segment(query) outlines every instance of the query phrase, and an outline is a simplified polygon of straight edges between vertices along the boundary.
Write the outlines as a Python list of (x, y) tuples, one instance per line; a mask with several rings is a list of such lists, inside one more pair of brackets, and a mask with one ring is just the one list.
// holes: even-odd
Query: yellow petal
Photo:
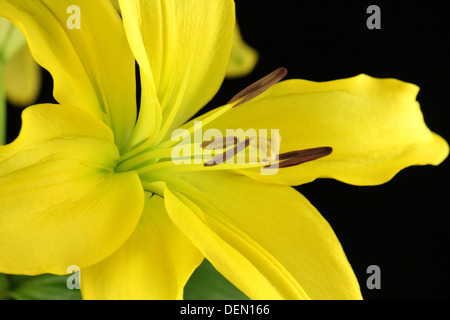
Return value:
[(203, 257), (187, 238), (175, 227), (167, 215), (162, 198), (154, 194), (146, 203), (142, 217), (134, 233), (123, 246), (108, 258), (99, 263), (81, 271), (81, 287), (83, 299), (181, 299), (183, 295), (183, 289), (188, 279), (195, 269), (202, 261)]
[(132, 132), (136, 118), (135, 79), (135, 62), (128, 45), (120, 16), (109, 0), (92, 1), (88, 0), (45, 0), (41, 1), (29, 0), (0, 0), (0, 15), (7, 17), (25, 34), (32, 53), (37, 62), (52, 74), (54, 81), (54, 96), (59, 103), (79, 107), (107, 123), (114, 131), (116, 145), (121, 149)]
[(376, 79), (363, 74), (352, 78), (320, 83), (302, 80), (290, 80), (281, 82), (249, 102), (231, 110), (213, 122), (208, 127), (221, 129), (224, 133), (227, 128), (258, 129), (267, 129), (270, 137), (270, 129), (278, 129), (281, 136), (280, 152), (327, 146), (334, 148), (332, 154), (321, 159), (295, 166), (281, 169), (274, 175), (260, 175), (260, 169), (248, 169), (239, 171), (260, 181), (296, 185), (309, 182), (317, 178), (332, 178), (356, 185), (371, 185), (384, 183), (389, 180), (399, 171), (408, 166), (429, 164), (438, 165), (448, 154), (448, 145), (442, 138), (429, 130), (424, 121), (416, 96), (418, 92), (418, 86), (393, 79)]
[(258, 60), (258, 52), (247, 44), (243, 39), (239, 28), (236, 24), (233, 45), (230, 58), (227, 69), (226, 78), (235, 78), (242, 77), (250, 73), (254, 68)]
[(329, 225), (312, 205), (307, 200), (291, 187), (256, 183), (247, 177), (217, 171), (174, 175), (165, 177), (167, 184), (164, 194), (168, 214), (174, 222), (201, 251), (216, 269), (248, 296), (253, 299), (357, 299), (361, 298), (358, 282), (336, 237)]
[(111, 0), (112, 3), (116, 9), (116, 10), (120, 12), (120, 7), (118, 1), (119, 0)]
[(119, 156), (110, 128), (81, 109), (59, 105), (37, 105), (25, 109), (22, 114), (23, 126), (19, 136), (13, 143), (0, 147), (0, 266), (0, 272), (8, 273), (35, 274), (45, 273), (66, 274), (68, 266), (75, 265), (85, 267), (98, 262), (111, 254), (121, 246), (132, 233), (138, 222), (144, 205), (144, 195), (138, 176), (134, 173), (114, 173), (114, 166)]
[(4, 81), (7, 99), (12, 104), (18, 106), (27, 106), (33, 103), (37, 99), (40, 92), (41, 84), (41, 72), (40, 68), (36, 63), (30, 53), (28, 46), (24, 46), (16, 55), (5, 64), (4, 73)]
[[(235, 24), (234, 1), (230, 0), (158, 0), (152, 1), (140, 0), (119, 1), (126, 31), (131, 46), (141, 70), (144, 75), (143, 84), (146, 88), (156, 94), (162, 113), (162, 126), (160, 135), (155, 135), (154, 140), (160, 140), (174, 128), (185, 122), (210, 100), (219, 88), (224, 78), (232, 45)], [(146, 114), (153, 115), (150, 111)]]

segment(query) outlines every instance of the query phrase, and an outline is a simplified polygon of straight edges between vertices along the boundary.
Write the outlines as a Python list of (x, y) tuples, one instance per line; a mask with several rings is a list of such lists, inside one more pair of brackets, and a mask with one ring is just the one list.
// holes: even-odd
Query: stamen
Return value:
[[(319, 147), (315, 148), (293, 151), (284, 153), (278, 155), (277, 158), (280, 162), (278, 168), (285, 168), (298, 165), (307, 162), (315, 160), (326, 156), (332, 153), (332, 147)], [(269, 168), (272, 166), (266, 166), (263, 168)]]
[(224, 153), (219, 155), (204, 163), (205, 168), (206, 167), (213, 166), (223, 163), (237, 154), (248, 146), (250, 142), (249, 143), (250, 139), (246, 139), (245, 141), (239, 143), (234, 147), (229, 149)]
[(231, 99), (227, 104), (230, 104), (239, 100), (242, 99), (242, 100), (232, 107), (236, 107), (246, 102), (251, 100), (257, 96), (261, 94), (274, 85), (280, 81), (286, 76), (287, 72), (287, 68), (279, 68), (263, 78), (249, 86), (240, 92)]

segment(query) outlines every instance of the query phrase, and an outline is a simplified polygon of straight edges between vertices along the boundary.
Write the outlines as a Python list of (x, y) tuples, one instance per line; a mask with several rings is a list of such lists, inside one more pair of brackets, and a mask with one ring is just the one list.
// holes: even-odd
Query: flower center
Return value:
[[(218, 129), (207, 129), (216, 131), (212, 134), (202, 134), (202, 128), (228, 111), (253, 99), (261, 94), (285, 77), (287, 70), (284, 68), (280, 68), (235, 95), (228, 103), (203, 117), (198, 121), (193, 120), (181, 128), (174, 130), (171, 140), (164, 141), (157, 146), (146, 140), (121, 156), (116, 167), (116, 172), (136, 171), (139, 175), (143, 184), (147, 191), (155, 192), (155, 188), (160, 192), (160, 185), (155, 185), (155, 181), (161, 181), (165, 174), (175, 172), (209, 170), (233, 170), (251, 168), (261, 168), (261, 174), (276, 174), (277, 170), (294, 166), (327, 156), (332, 152), (332, 147), (320, 147), (280, 153), (280, 137), (277, 130), (272, 129), (270, 138), (264, 129), (254, 130), (231, 129), (234, 133), (223, 137)], [(264, 170), (266, 169), (276, 169), (276, 171)], [(204, 137), (215, 137), (206, 139)]]

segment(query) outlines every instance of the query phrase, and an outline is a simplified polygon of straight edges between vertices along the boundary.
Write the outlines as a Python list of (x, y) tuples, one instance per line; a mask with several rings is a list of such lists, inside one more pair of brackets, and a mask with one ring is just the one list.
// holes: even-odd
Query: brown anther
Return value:
[[(318, 159), (326, 156), (332, 153), (332, 147), (319, 147), (315, 148), (293, 151), (284, 153), (277, 155), (277, 160), (279, 160), (278, 168), (285, 168), (295, 166), (300, 164)], [(270, 164), (269, 166), (265, 166), (265, 168), (271, 168)]]
[(233, 97), (228, 103), (229, 104), (237, 101), (241, 99), (233, 108), (251, 100), (257, 96), (261, 94), (274, 85), (280, 81), (286, 76), (287, 72), (287, 68), (279, 68), (246, 88)]
[(213, 166), (224, 163), (224, 162), (238, 154), (241, 151), (247, 147), (250, 143), (250, 139), (246, 139), (245, 141), (239, 143), (235, 146), (234, 147), (229, 149), (224, 153), (216, 156), (210, 160), (204, 163), (204, 166)]

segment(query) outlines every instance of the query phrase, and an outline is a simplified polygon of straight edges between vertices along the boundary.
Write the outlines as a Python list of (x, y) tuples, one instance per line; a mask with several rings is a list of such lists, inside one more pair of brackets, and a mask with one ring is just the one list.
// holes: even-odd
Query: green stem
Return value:
[(6, 116), (7, 118), (6, 111), (7, 113), (6, 107), (7, 107), (5, 91), (4, 84), (4, 77), (3, 70), (4, 65), (2, 61), (0, 59), (0, 145), (4, 145), (6, 142)]

